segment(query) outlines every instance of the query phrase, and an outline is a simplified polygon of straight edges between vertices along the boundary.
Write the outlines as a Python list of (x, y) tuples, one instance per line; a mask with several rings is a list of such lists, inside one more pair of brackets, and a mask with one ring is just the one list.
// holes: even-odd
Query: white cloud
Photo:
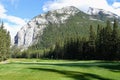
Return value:
[(6, 12), (6, 11), (3, 6), (3, 5), (0, 4), (0, 14), (2, 14)]
[(7, 16), (7, 18), (9, 21), (19, 25), (22, 25), (26, 23), (27, 22), (23, 21), (25, 20), (18, 17), (12, 16)]
[[(20, 31), (21, 25), (16, 25), (8, 23), (4, 23), (4, 25), (6, 29), (10, 30), (10, 34), (12, 38), (13, 39), (16, 34), (19, 29)], [(17, 27), (16, 28), (16, 26), (17, 26)]]
[(10, 32), (12, 39), (13, 39), (15, 35), (20, 28), (21, 27), (26, 24), (26, 20), (12, 15), (9, 15), (6, 13), (7, 11), (1, 3), (0, 6), (0, 19), (5, 20), (4, 24), (5, 22), (5, 27), (9, 32), (10, 30)]
[[(43, 10), (46, 11), (52, 10), (59, 9), (66, 6), (74, 6), (85, 12), (86, 12), (89, 7), (99, 8), (102, 9), (113, 12), (116, 14), (118, 14), (120, 17), (120, 8), (116, 9), (112, 6), (110, 6), (107, 2), (107, 0), (52, 0), (54, 1), (50, 1), (44, 4), (46, 5), (43, 6)], [(117, 5), (118, 7), (118, 4)]]
[(115, 8), (120, 8), (120, 2), (114, 2), (112, 6)]

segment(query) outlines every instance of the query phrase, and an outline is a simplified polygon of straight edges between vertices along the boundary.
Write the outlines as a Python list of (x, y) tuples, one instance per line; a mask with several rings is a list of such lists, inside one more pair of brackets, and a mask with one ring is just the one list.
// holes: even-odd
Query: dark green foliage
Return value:
[(89, 40), (83, 39), (79, 39), (81, 38), (77, 36), (79, 35), (73, 36), (75, 37), (70, 37), (65, 41), (63, 46), (60, 46), (60, 43), (55, 44), (55, 48), (51, 51), (44, 54), (48, 54), (47, 56), (43, 56), (49, 58), (52, 56), (52, 58), (57, 59), (72, 59), (89, 60), (120, 60), (120, 39), (118, 35), (118, 24), (115, 19), (113, 26), (113, 30), (109, 21), (107, 21), (107, 23), (106, 27), (102, 28), (101, 28), (99, 24), (98, 27), (97, 32), (97, 36), (96, 36), (93, 28), (91, 24), (90, 29)]
[[(95, 27), (93, 28), (93, 25), (90, 25), (88, 32), (86, 35), (86, 36), (83, 37), (82, 33), (78, 32), (76, 32), (78, 28), (76, 30), (76, 27), (72, 28), (71, 26), (68, 26), (61, 24), (62, 26), (60, 27), (56, 25), (52, 25), (46, 28), (44, 34), (43, 34), (44, 36), (38, 40), (38, 44), (32, 45), (34, 46), (29, 47), (29, 49), (20, 53), (19, 55), (15, 56), (15, 57), (20, 58), (41, 58), (58, 59), (69, 59), (74, 60), (72, 59), (83, 60), (120, 60), (120, 38), (118, 34), (119, 34), (118, 25), (117, 21), (115, 20), (112, 28), (110, 21), (107, 21), (106, 27), (102, 27), (101, 25), (98, 25), (98, 27)], [(41, 48), (45, 50), (43, 51), (40, 50)], [(64, 30), (62, 29), (64, 26)], [(95, 28), (97, 28), (98, 29), (93, 29)], [(57, 35), (56, 36), (56, 37), (53, 36)], [(72, 31), (73, 29), (73, 33)], [(42, 48), (41, 46), (42, 44)], [(13, 56), (14, 58), (14, 54)], [(53, 32), (50, 32), (51, 31)], [(90, 35), (87, 35), (88, 34)]]
[(37, 49), (41, 49), (48, 48), (52, 46), (54, 46), (58, 39), (59, 37), (60, 41), (64, 42), (68, 37), (72, 37), (76, 36), (87, 37), (88, 40), (89, 32), (89, 24), (93, 25), (94, 27), (93, 31), (97, 29), (96, 25), (99, 23), (104, 25), (104, 23), (100, 21), (89, 20), (89, 16), (88, 15), (83, 13), (84, 12), (80, 12), (74, 16), (71, 16), (65, 23), (57, 24), (53, 24), (49, 23), (49, 25), (44, 29), (43, 34), (42, 36), (37, 35), (39, 36), (37, 37), (38, 41), (37, 44), (36, 44), (32, 46), (31, 45), (32, 49), (36, 49), (37, 46)]
[(8, 32), (4, 29), (4, 25), (2, 21), (2, 24), (0, 26), (0, 61), (2, 61), (8, 58), (9, 57), (10, 45), (11, 41), (9, 32)]
[[(41, 36), (41, 31), (36, 38), (38, 41), (37, 43), (29, 47), (27, 51), (21, 54), (25, 54), (26, 55), (27, 52), (28, 54), (27, 58), (28, 57), (33, 54), (35, 54), (33, 53), (39, 54), (39, 50), (44, 50), (44, 54), (39, 58), (44, 57), (44, 58), (57, 59), (90, 59), (109, 60), (116, 60), (120, 59), (120, 57), (118, 57), (120, 52), (120, 37), (119, 35), (120, 33), (118, 29), (118, 24), (117, 20), (114, 20), (114, 23), (112, 27), (111, 22), (112, 19), (111, 18), (109, 22), (108, 20), (105, 26), (104, 20), (105, 21), (109, 19), (104, 16), (107, 16), (102, 14), (101, 12), (99, 16), (92, 16), (93, 17), (97, 17), (95, 18), (100, 20), (90, 20), (91, 16), (87, 15), (82, 12), (79, 12), (79, 13), (75, 15), (70, 17), (69, 19), (65, 21), (65, 23), (56, 24), (50, 23), (47, 26), (44, 30), (42, 35)], [(63, 15), (57, 14), (54, 14), (58, 17)], [(49, 15), (49, 14), (50, 13), (46, 14)], [(100, 21), (101, 20), (103, 21)], [(98, 25), (99, 24), (101, 25)], [(30, 55), (29, 54), (30, 52)]]
[(43, 54), (43, 50), (34, 50), (30, 49), (24, 50), (21, 48), (19, 48), (15, 46), (14, 45), (11, 49), (11, 56), (10, 54), (11, 58), (42, 58)]

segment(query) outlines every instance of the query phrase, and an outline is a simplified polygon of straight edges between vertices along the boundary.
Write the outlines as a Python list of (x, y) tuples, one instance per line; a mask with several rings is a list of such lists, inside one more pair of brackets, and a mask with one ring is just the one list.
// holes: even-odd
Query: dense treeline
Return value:
[(45, 58), (60, 59), (71, 59), (88, 60), (120, 60), (120, 38), (119, 34), (120, 34), (118, 26), (118, 24), (117, 20), (114, 20), (114, 23), (112, 27), (110, 21), (107, 21), (107, 23), (106, 27), (103, 27), (99, 25), (98, 26), (96, 33), (95, 30), (94, 30), (92, 25), (90, 25), (89, 34), (89, 39), (83, 38), (78, 37), (80, 36), (69, 37), (65, 42), (64, 40), (64, 44), (58, 40), (55, 45), (55, 46), (50, 48), (50, 51), (45, 52), (44, 55)]
[[(59, 35), (57, 34), (64, 31), (61, 31), (60, 29), (62, 28), (55, 25), (47, 28), (46, 30), (49, 30), (51, 29), (57, 33), (53, 35), (57, 35), (55, 39), (57, 40), (55, 42), (52, 36), (50, 39), (52, 40), (45, 43), (47, 44), (43, 43), (46, 47), (41, 50), (41, 46), (40, 43), (37, 44), (30, 47), (26, 50), (22, 52), (19, 52), (21, 51), (17, 49), (12, 56), (14, 58), (41, 58), (58, 59), (68, 59), (85, 60), (120, 60), (120, 35), (119, 37), (120, 32), (117, 20), (114, 20), (114, 22), (112, 25), (110, 21), (108, 21), (106, 22), (106, 26), (99, 25), (98, 24), (97, 29), (93, 29), (96, 28), (96, 27), (92, 25), (91, 24), (87, 33), (89, 35), (85, 36), (84, 36), (77, 32), (72, 34), (72, 32), (70, 32), (70, 35), (64, 32), (64, 36), (63, 33), (60, 33), (63, 35)], [(70, 29), (70, 27), (67, 27), (65, 31), (68, 29), (72, 30), (72, 29), (76, 31), (79, 27), (74, 27)], [(41, 39), (44, 40), (45, 38), (46, 42), (48, 40), (47, 36)], [(44, 35), (48, 35), (53, 36), (52, 34), (44, 34)], [(61, 32), (56, 32), (58, 30)], [(56, 28), (53, 27), (55, 26)], [(74, 28), (76, 29), (73, 29)]]
[(89, 30), (88, 26), (91, 24), (92, 25), (94, 25), (94, 30), (98, 29), (97, 28), (97, 26), (95, 25), (100, 24), (105, 25), (105, 23), (101, 21), (93, 20), (89, 20), (89, 16), (81, 12), (81, 13), (75, 15), (70, 17), (69, 19), (65, 21), (65, 23), (56, 24), (54, 23), (50, 23), (49, 21), (49, 25), (43, 30), (43, 34), (41, 36), (41, 30), (40, 32), (37, 37), (36, 37), (38, 41), (37, 44), (35, 44), (28, 48), (32, 48), (33, 50), (40, 49), (48, 48), (52, 46), (59, 40), (62, 42), (64, 42), (65, 41), (67, 37), (72, 36), (77, 36), (75, 35), (79, 36), (84, 37), (82, 36), (87, 37), (89, 36)]
[(9, 32), (6, 32), (8, 31), (4, 29), (4, 26), (3, 21), (0, 26), (0, 61), (2, 61), (8, 58), (10, 54), (9, 51), (10, 51), (10, 47), (11, 41)]
[(43, 50), (35, 50), (31, 49), (23, 50), (22, 49), (15, 46), (14, 45), (11, 49), (11, 53), (10, 57), (13, 58), (42, 58), (43, 54)]

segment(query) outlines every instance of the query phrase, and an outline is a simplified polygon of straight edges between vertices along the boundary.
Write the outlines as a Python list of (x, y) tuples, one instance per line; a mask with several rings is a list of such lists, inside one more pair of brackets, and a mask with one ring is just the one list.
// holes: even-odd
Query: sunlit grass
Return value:
[(0, 64), (0, 80), (119, 80), (120, 78), (120, 62), (116, 62), (100, 61), (77, 61), (59, 60), (50, 60), (32, 59), (11, 59), (7, 61), (10, 63), (4, 64)]

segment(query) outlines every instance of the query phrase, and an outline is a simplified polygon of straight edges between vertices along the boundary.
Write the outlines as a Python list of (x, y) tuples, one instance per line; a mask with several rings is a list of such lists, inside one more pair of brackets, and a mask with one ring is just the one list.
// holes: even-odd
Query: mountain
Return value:
[(89, 7), (88, 12), (87, 10), (87, 14), (91, 15), (92, 17), (92, 18), (96, 19), (96, 18), (100, 20), (103, 20), (104, 21), (109, 19), (110, 20), (118, 19), (120, 22), (120, 16), (118, 16), (118, 15), (113, 13), (109, 11), (106, 11), (102, 9), (95, 8)]
[(16, 35), (15, 38), (15, 45), (19, 46), (20, 47), (26, 47), (24, 48), (31, 46), (33, 44), (38, 44), (38, 43), (43, 47), (48, 47), (50, 45), (54, 44), (57, 40), (58, 38), (62, 39), (66, 37), (67, 36), (71, 36), (75, 34), (81, 34), (83, 36), (89, 36), (87, 35), (89, 32), (89, 25), (94, 25), (95, 29), (99, 23), (102, 23), (104, 26), (104, 21), (108, 20), (108, 19), (112, 21), (115, 18), (119, 20), (120, 20), (120, 17), (115, 14), (112, 13), (101, 9), (91, 8), (90, 7), (87, 13), (87, 14), (81, 11), (75, 7), (71, 6), (67, 7), (65, 7), (61, 9), (50, 11), (47, 12), (47, 13), (39, 15), (35, 17), (24, 26), (21, 29)]
[(42, 36), (44, 28), (46, 28), (47, 25), (57, 23), (55, 24), (65, 23), (65, 19), (66, 21), (70, 16), (74, 16), (75, 14), (79, 12), (79, 10), (77, 8), (73, 7), (69, 6), (71, 7), (68, 7), (52, 11), (47, 12), (46, 14), (42, 14), (35, 17), (30, 21), (26, 24), (28, 25), (23, 26), (20, 31), (19, 31), (15, 37), (15, 44), (18, 46), (22, 46), (27, 47), (31, 45), (32, 45), (33, 42), (36, 41), (36, 37), (38, 33), (38, 30)]

